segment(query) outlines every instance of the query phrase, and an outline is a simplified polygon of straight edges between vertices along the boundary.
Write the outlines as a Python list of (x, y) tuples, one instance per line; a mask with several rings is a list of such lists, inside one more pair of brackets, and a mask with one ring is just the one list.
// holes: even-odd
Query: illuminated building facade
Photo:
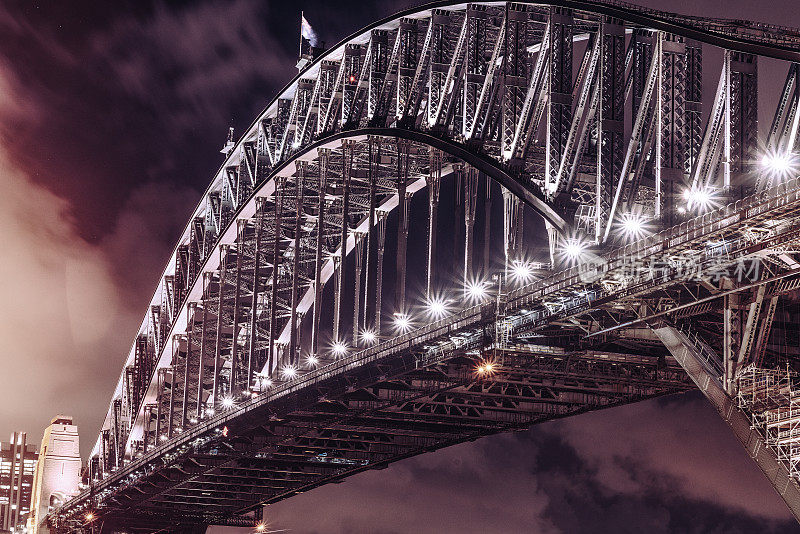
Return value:
[(15, 531), (17, 526), (23, 524), (30, 511), (33, 481), (38, 454), (34, 446), (27, 443), (27, 435), (23, 432), (14, 432), (9, 442), (0, 444), (0, 528), (5, 531)]
[(40, 520), (45, 517), (50, 509), (58, 506), (73, 496), (78, 492), (80, 480), (81, 462), (79, 451), (79, 439), (77, 427), (70, 416), (57, 415), (45, 430), (39, 454), (39, 459), (36, 469), (33, 487), (31, 514), (28, 522), (29, 532), (38, 533)]

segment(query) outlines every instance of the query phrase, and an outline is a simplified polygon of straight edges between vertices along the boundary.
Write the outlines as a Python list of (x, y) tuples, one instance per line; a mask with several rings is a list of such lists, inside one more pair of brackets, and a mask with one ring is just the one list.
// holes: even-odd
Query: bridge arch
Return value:
[[(644, 210), (659, 227), (695, 223), (675, 214), (682, 182), (708, 184), (721, 180), (719, 140), (725, 125), (737, 138), (725, 142), (729, 155), (726, 187), (746, 171), (746, 157), (753, 149), (755, 54), (797, 62), (800, 32), (744, 21), (709, 21), (643, 9), (617, 2), (557, 0), (540, 2), (432, 3), (376, 22), (324, 52), (309, 54), (297, 76), (273, 99), (237, 142), (227, 144), (225, 159), (187, 225), (169, 261), (131, 349), (94, 450), (91, 469), (105, 489), (121, 483), (115, 470), (146, 477), (160, 453), (176, 459), (217, 440), (222, 429), (235, 430), (248, 419), (246, 410), (222, 403), (244, 403), (258, 415), (277, 422), (289, 412), (269, 408), (269, 403), (294, 393), (326, 399), (321, 388), (301, 389), (316, 378), (345, 383), (357, 364), (343, 361), (299, 377), (280, 378), (277, 346), (297, 347), (298, 325), (312, 308), (320, 286), (335, 275), (337, 249), (352, 255), (361, 235), (373, 231), (379, 221), (363, 213), (371, 196), (374, 212), (389, 213), (426, 186), (426, 176), (446, 174), (447, 161), (432, 171), (431, 154), (486, 174), (544, 218), (561, 235), (579, 235), (600, 246), (614, 243), (608, 233), (624, 211)], [(569, 408), (506, 421), (497, 406), (476, 408), (454, 397), (429, 399), (430, 410), (448, 411), (448, 403), (467, 413), (499, 417), (494, 430), (527, 426), (533, 421), (685, 389), (685, 377), (674, 367), (663, 376), (648, 355), (568, 355), (599, 369), (602, 357), (643, 377), (624, 384), (622, 395), (592, 390), (594, 405), (568, 401)], [(499, 345), (498, 317), (486, 306), (466, 307), (451, 323), (433, 324), (430, 342), (448, 346), (448, 363), (465, 383), (458, 395), (475, 395), (471, 365), (480, 360), (485, 343)], [(554, 274), (544, 290), (511, 295), (522, 312), (509, 320), (542, 328), (557, 311), (588, 305), (565, 288), (577, 287), (582, 295), (610, 290), (588, 285), (575, 269)], [(725, 70), (717, 94), (711, 122), (701, 125), (701, 42), (725, 48)], [(386, 350), (406, 376), (418, 364), (454, 381), (417, 341), (399, 335)], [(788, 118), (799, 106), (782, 106), (770, 132), (794, 140), (798, 121)], [(326, 240), (325, 258), (314, 258), (316, 273), (310, 276), (311, 243), (317, 234)], [(682, 117), (688, 126), (656, 124), (657, 108)], [(347, 214), (345, 184), (356, 184), (359, 207)], [(625, 101), (637, 98), (630, 136), (626, 135)], [(369, 173), (388, 175), (397, 166), (397, 184), (377, 183)], [(252, 387), (255, 375), (281, 384), (276, 389)], [(479, 429), (434, 446), (490, 432)], [(580, 69), (573, 69), (572, 53), (583, 53)], [(372, 153), (373, 142), (384, 149), (385, 162)], [(531, 320), (528, 305), (547, 311)], [(538, 346), (530, 351), (536, 359), (550, 349)], [(786, 41), (773, 40), (770, 31), (783, 31)], [(321, 201), (318, 209), (305, 197), (316, 194)], [(732, 113), (717, 113), (721, 106), (737, 106)], [(400, 188), (400, 175), (415, 179)], [(414, 389), (398, 379), (392, 387)], [(258, 319), (264, 309), (276, 318)], [(339, 477), (333, 474), (303, 488)], [(660, 164), (653, 165), (650, 154), (659, 154)], [(177, 459), (181, 472), (193, 469)], [(371, 348), (358, 352), (367, 362)], [(511, 31), (520, 39), (504, 39)]]
[[(221, 229), (213, 245), (214, 249), (238, 248), (242, 236), (238, 224), (255, 221), (258, 217), (258, 206), (263, 203), (275, 204), (276, 181), (291, 179), (299, 174), (299, 167), (319, 157), (319, 151), (339, 150), (344, 143), (351, 142), (366, 144), (370, 138), (381, 139), (384, 144), (393, 145), (402, 140), (408, 141), (419, 147), (428, 147), (442, 152), (447, 157), (438, 173), (442, 178), (455, 173), (454, 167), (461, 165), (483, 173), (543, 217), (548, 224), (564, 233), (568, 225), (552, 207), (485, 156), (471, 152), (462, 145), (424, 133), (394, 128), (361, 128), (340, 132), (315, 141), (296, 153), (293, 157), (276, 166), (269, 175), (229, 217), (227, 226)], [(212, 278), (220, 272), (224, 253), (208, 255), (198, 268), (198, 272), (183, 298), (181, 307), (176, 312), (162, 344), (163, 349), (154, 371), (169, 369), (173, 364), (175, 352), (166, 348), (186, 338), (181, 332), (189, 328), (191, 309), (206, 297), (206, 283), (204, 276)], [(139, 411), (129, 433), (126, 448), (143, 439), (142, 421), (145, 417), (145, 407), (156, 402), (164, 384), (153, 380), (141, 401)], [(368, 217), (359, 217), (349, 226), (346, 253), (349, 258), (355, 252), (359, 234), (365, 235), (370, 224)], [(397, 210), (400, 204), (397, 192), (379, 198), (375, 208), (384, 217)], [(303, 317), (314, 305), (314, 285), (310, 284), (302, 291), (296, 307), (299, 317)], [(324, 287), (333, 277), (339, 261), (333, 261), (337, 251), (323, 261), (320, 274), (320, 284)], [(423, 191), (428, 185), (418, 171), (406, 188), (409, 197)], [(281, 345), (289, 344), (291, 326), (286, 322), (275, 337), (275, 342)], [(272, 369), (263, 368), (255, 370), (262, 374), (275, 374), (280, 371), (277, 360)], [(291, 220), (295, 218), (294, 213), (284, 213), (283, 217)], [(204, 402), (219, 403), (207, 396)], [(377, 217), (372, 224), (373, 228), (379, 224)], [(320, 347), (319, 352), (328, 351)]]

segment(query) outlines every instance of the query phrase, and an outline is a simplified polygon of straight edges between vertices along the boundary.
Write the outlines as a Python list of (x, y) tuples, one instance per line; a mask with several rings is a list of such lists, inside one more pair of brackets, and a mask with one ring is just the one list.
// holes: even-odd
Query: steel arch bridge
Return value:
[[(720, 412), (792, 510), (800, 518), (800, 406), (794, 402), (797, 313), (782, 304), (797, 301), (800, 267), (793, 252), (800, 235), (800, 184), (794, 157), (800, 120), (800, 31), (746, 21), (688, 17), (612, 1), (554, 0), (531, 2), (434, 3), (378, 21), (328, 50), (306, 49), (295, 76), (235, 143), (230, 137), (222, 163), (172, 253), (126, 361), (86, 469), (86, 489), (43, 519), (54, 531), (180, 531), (212, 524), (255, 525), (264, 505), (362, 471), (462, 441), (574, 414), (699, 387)], [(781, 61), (788, 73), (765, 140), (758, 141), (758, 56)], [(703, 99), (703, 54), (718, 50), (722, 66), (713, 74), (714, 99)], [(523, 217), (533, 216), (543, 239), (523, 235)], [(440, 212), (440, 193), (448, 187), (456, 199)], [(413, 200), (427, 206), (427, 218), (411, 217)], [(412, 275), (425, 280), (413, 296), (405, 286)], [(442, 233), (454, 243), (441, 255)], [(493, 216), (492, 203), (502, 204), (503, 217)]]

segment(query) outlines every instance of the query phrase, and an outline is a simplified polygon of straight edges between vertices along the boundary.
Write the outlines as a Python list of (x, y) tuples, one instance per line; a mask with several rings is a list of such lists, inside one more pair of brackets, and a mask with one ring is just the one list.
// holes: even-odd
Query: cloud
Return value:
[[(722, 507), (769, 519), (786, 520), (792, 517), (767, 480), (708, 402), (698, 392), (687, 396), (671, 397), (652, 402), (632, 404), (615, 410), (604, 411), (559, 422), (555, 425), (556, 431), (597, 473), (601, 485), (606, 492), (637, 494), (657, 490), (661, 493), (708, 501)], [(753, 498), (753, 494), (777, 497), (772, 499)]]
[(92, 408), (96, 412), (95, 395), (84, 395), (88, 391), (105, 396), (109, 390), (109, 367), (119, 371), (122, 356), (115, 326), (124, 313), (108, 263), (101, 250), (88, 244), (77, 236), (65, 201), (31, 182), (26, 175), (12, 164), (5, 150), (0, 146), (0, 223), (3, 230), (3, 242), (0, 266), (0, 355), (3, 372), (0, 379), (0, 400), (3, 406), (17, 408), (4, 410), (3, 430), (30, 429), (33, 439), (38, 439), (37, 431), (46, 425), (43, 415), (63, 412), (84, 415)]
[(359, 474), (340, 484), (322, 487), (267, 507), (265, 517), (273, 530), (287, 529), (297, 534), (375, 532), (543, 533), (670, 532), (708, 533), (795, 532), (799, 530), (784, 505), (712, 409), (697, 394), (639, 403), (540, 425), (528, 431), (489, 437), (399, 462), (386, 469)]
[(118, 213), (117, 220), (100, 243), (89, 243), (81, 236), (71, 203), (38, 184), (11, 157), (6, 147), (15, 120), (31, 120), (42, 110), (25, 92), (6, 64), (0, 61), (0, 90), (9, 97), (0, 101), (0, 225), (4, 229), (0, 259), (0, 358), (0, 405), (5, 406), (0, 426), (3, 435), (17, 429), (27, 430), (35, 443), (51, 417), (59, 412), (73, 415), (81, 429), (84, 453), (91, 446), (127, 353), (165, 261), (200, 194), (190, 188), (164, 184), (145, 183), (136, 188)]
[(3, 243), (0, 258), (0, 354), (0, 405), (16, 408), (4, 410), (0, 430), (26, 429), (36, 441), (51, 415), (66, 413), (73, 415), (82, 429), (83, 450), (91, 446), (134, 335), (176, 238), (198, 196), (194, 190), (163, 185), (147, 184), (136, 190), (121, 212), (115, 229), (98, 244), (89, 244), (77, 232), (67, 202), (34, 183), (12, 163), (0, 145), (0, 225), (3, 229)]
[(117, 286), (126, 297), (126, 306), (144, 314), (162, 271), (176, 244), (178, 237), (186, 225), (200, 197), (199, 193), (191, 188), (165, 182), (147, 182), (133, 190), (117, 217), (113, 231), (102, 239), (98, 245), (110, 264)]
[[(219, 125), (230, 124), (235, 109), (240, 109), (243, 99), (253, 104), (252, 95), (255, 89), (268, 87), (272, 90), (259, 102), (255, 99), (256, 106), (265, 106), (275, 89), (291, 79), (293, 60), (282, 52), (283, 48), (267, 31), (263, 22), (269, 17), (266, 4), (255, 0), (235, 0), (231, 2), (214, 1), (187, 8), (174, 9), (157, 3), (151, 15), (143, 19), (128, 18), (120, 20), (110, 28), (94, 37), (92, 45), (96, 58), (110, 73), (124, 91), (144, 102), (156, 112), (170, 132), (179, 138), (197, 135), (197, 127), (202, 124)], [(224, 140), (224, 131), (220, 130), (220, 146)], [(252, 109), (253, 115), (261, 109)]]
[(549, 500), (536, 480), (526, 473), (533, 469), (535, 454), (522, 448), (513, 435), (504, 435), (472, 443), (462, 444), (393, 465), (387, 469), (360, 474), (341, 484), (324, 487), (268, 507), (264, 515), (273, 529), (287, 528), (294, 532), (312, 533), (403, 532), (430, 533), (454, 532), (467, 533), (502, 532), (557, 532), (543, 514)]

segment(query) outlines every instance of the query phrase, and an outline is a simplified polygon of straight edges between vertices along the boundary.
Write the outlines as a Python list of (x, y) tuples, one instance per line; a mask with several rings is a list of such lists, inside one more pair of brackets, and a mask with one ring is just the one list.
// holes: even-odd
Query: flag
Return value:
[(318, 46), (318, 37), (315, 31), (309, 23), (301, 12), (301, 37), (309, 41), (310, 45), (314, 47)]

